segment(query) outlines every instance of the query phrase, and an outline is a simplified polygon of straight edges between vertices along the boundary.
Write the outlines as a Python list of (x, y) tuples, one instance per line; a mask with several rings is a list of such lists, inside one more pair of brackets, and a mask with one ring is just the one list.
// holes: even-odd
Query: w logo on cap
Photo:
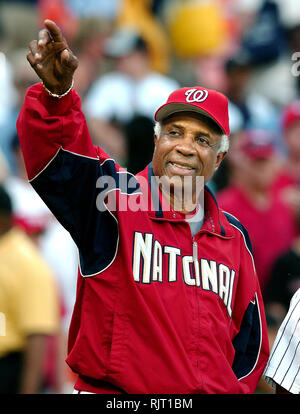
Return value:
[(194, 88), (186, 91), (185, 93), (186, 97), (187, 95), (186, 102), (192, 103), (193, 102), (203, 102), (208, 96), (208, 91), (204, 89), (203, 90), (199, 90), (195, 88)]

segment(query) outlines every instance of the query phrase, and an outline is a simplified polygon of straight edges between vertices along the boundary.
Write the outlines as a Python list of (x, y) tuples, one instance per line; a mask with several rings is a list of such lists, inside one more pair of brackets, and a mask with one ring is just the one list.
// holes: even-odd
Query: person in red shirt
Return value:
[(274, 189), (280, 193), (280, 197), (293, 209), (296, 215), (300, 214), (300, 138), (300, 100), (293, 101), (284, 108), (282, 112), (282, 132), (287, 151), (287, 155), (283, 162), (283, 164), (275, 182)]
[[(72, 79), (78, 63), (56, 24), (48, 19), (37, 40), (32, 42), (27, 58), (43, 82), (29, 88), (17, 125), (20, 141), (30, 182), (58, 219), (71, 234), (79, 250), (79, 265), (76, 302), (70, 328), (67, 363), (78, 376), (75, 386), (76, 392), (148, 394), (254, 393), (268, 357), (268, 339), (262, 297), (254, 265), (248, 233), (237, 219), (220, 211), (213, 195), (205, 185), (219, 166), (228, 149), (229, 123), (227, 98), (221, 93), (198, 86), (176, 89), (155, 113), (155, 147), (151, 163), (136, 176), (123, 169), (99, 147), (94, 145), (89, 134), (78, 94), (72, 88)], [(189, 190), (189, 197), (181, 197)]]
[(280, 163), (277, 157), (275, 146), (268, 131), (260, 130), (248, 130), (240, 137), (240, 141), (236, 146), (236, 154), (232, 158), (233, 171), (231, 184), (216, 195), (218, 201), (221, 208), (237, 217), (247, 229), (252, 243), (255, 264), (263, 295), (264, 296), (268, 283), (271, 271), (275, 261), (281, 253), (285, 252), (290, 246), (297, 233), (297, 227), (293, 211), (278, 191), (278, 178), (280, 171)]

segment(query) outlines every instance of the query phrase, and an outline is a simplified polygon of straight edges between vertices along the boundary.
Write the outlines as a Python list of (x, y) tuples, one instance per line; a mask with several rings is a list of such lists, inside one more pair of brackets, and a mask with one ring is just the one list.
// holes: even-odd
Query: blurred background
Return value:
[[(16, 130), (16, 121), (28, 87), (39, 81), (26, 59), (29, 42), (36, 38), (45, 17), (54, 20), (61, 28), (71, 48), (80, 61), (75, 76), (75, 87), (81, 98), (92, 139), (119, 163), (133, 173), (140, 171), (151, 161), (153, 149), (153, 113), (177, 87), (199, 85), (221, 91), (229, 98), (230, 129), (230, 152), (209, 184), (221, 207), (238, 218), (248, 230), (253, 247), (255, 261), (264, 299), (271, 347), (280, 324), (287, 312), (291, 297), (300, 286), (300, 10), (298, 0), (64, 0), (0, 1), (0, 324), (0, 393), (72, 393), (75, 376), (64, 362), (67, 350), (67, 334), (76, 292), (77, 251), (72, 241), (28, 183)], [(256, 393), (273, 393), (271, 389), (262, 379)]]

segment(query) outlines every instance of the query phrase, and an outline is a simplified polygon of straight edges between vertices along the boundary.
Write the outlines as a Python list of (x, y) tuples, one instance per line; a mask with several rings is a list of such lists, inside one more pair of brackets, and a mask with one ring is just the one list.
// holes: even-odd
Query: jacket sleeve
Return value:
[(227, 216), (232, 225), (240, 232), (240, 265), (239, 278), (236, 295), (236, 303), (234, 306), (232, 318), (235, 329), (232, 342), (235, 350), (235, 355), (232, 367), (233, 371), (239, 382), (242, 393), (252, 393), (254, 392), (261, 377), (268, 359), (269, 351), (269, 343), (263, 301), (258, 278), (256, 273), (251, 244), (248, 232), (240, 222), (232, 216)]
[(114, 186), (118, 186), (120, 168), (101, 148), (94, 146), (88, 131), (84, 115), (81, 110), (80, 98), (74, 90), (66, 96), (60, 99), (54, 98), (46, 93), (41, 84), (36, 84), (28, 90), (26, 97), (17, 122), (17, 129), (27, 172), (30, 183), (63, 226), (69, 231), (79, 250), (80, 269), (83, 276), (91, 276), (104, 270), (111, 264), (114, 259), (118, 243), (118, 225), (116, 217), (99, 197), (101, 188), (106, 190), (111, 183), (104, 183), (105, 177), (109, 177), (114, 181)]
[(259, 290), (257, 290), (253, 299), (249, 303), (244, 313), (238, 334), (234, 338), (233, 343), (235, 350), (235, 356), (232, 368), (242, 387), (246, 393), (252, 393), (254, 392), (261, 377), (268, 359), (269, 351), (268, 339), (263, 304)]

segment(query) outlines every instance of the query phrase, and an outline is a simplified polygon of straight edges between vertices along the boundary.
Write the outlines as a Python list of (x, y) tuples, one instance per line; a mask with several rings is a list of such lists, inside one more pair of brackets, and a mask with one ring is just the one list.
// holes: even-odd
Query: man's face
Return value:
[(278, 167), (275, 156), (270, 156), (263, 158), (251, 159), (247, 157), (243, 158), (241, 166), (239, 170), (240, 172), (240, 176), (243, 180), (245, 187), (250, 187), (261, 191), (265, 191), (269, 190), (271, 185), (274, 180), (274, 176)]
[(160, 137), (155, 137), (155, 148), (152, 161), (153, 170), (155, 175), (160, 177), (165, 176), (169, 178), (177, 176), (181, 177), (188, 176), (192, 177), (203, 176), (205, 184), (210, 179), (220, 164), (226, 153), (218, 153), (221, 139), (221, 135), (217, 134), (205, 121), (196, 114), (188, 112), (182, 112), (168, 117), (163, 123)]

